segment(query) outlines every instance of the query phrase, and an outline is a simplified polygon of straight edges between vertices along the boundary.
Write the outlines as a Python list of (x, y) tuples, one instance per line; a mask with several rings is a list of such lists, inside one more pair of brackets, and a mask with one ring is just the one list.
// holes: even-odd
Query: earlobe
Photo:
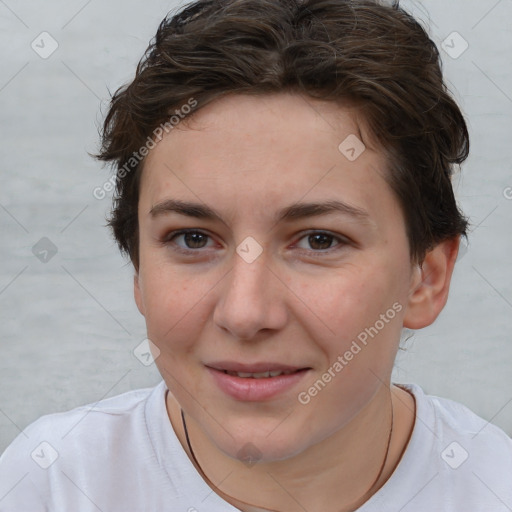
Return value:
[(411, 285), (403, 324), (405, 328), (418, 329), (431, 325), (441, 312), (447, 301), (451, 278), (458, 252), (460, 236), (453, 239), (446, 240), (440, 243), (427, 253), (422, 264), (414, 269), (411, 279)]
[(134, 296), (137, 307), (140, 313), (144, 316), (145, 314), (145, 310), (143, 302), (142, 294), (140, 286), (140, 280), (138, 271), (136, 271), (134, 275)]

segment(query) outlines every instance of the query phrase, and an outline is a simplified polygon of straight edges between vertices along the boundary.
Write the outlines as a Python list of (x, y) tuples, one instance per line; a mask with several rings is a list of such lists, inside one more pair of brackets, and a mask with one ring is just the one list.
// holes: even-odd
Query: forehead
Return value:
[(384, 175), (387, 162), (385, 155), (372, 144), (363, 120), (355, 107), (341, 107), (333, 103), (290, 94), (276, 94), (263, 96), (233, 95), (217, 100), (202, 108), (177, 126), (159, 142), (146, 158), (141, 183), (141, 200), (146, 211), (169, 196), (211, 202), (240, 213), (251, 208), (264, 211), (297, 201), (306, 196), (308, 200), (340, 199), (355, 206), (362, 205), (377, 209), (382, 198), (375, 200), (375, 195), (390, 193)]

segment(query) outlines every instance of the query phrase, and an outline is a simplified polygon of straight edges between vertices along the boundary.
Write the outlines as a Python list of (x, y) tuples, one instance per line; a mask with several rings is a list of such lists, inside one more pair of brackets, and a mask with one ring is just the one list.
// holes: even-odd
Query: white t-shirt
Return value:
[[(0, 457), (0, 512), (234, 512), (238, 510), (212, 491), (196, 470), (180, 443), (168, 418), (165, 403), (166, 385), (163, 381), (154, 388), (136, 390), (67, 412), (44, 416), (25, 429)], [(417, 406), (415, 426), (407, 448), (399, 464), (386, 484), (358, 510), (362, 512), (512, 512), (512, 441), (502, 430), (478, 417), (463, 405), (449, 400), (426, 395), (417, 385), (401, 385), (414, 394)]]

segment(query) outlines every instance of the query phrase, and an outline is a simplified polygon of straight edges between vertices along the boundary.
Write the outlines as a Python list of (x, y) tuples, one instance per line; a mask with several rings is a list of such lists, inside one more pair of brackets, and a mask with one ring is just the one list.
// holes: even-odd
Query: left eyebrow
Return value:
[(290, 221), (311, 217), (327, 215), (335, 213), (340, 213), (354, 218), (354, 219), (368, 223), (370, 222), (370, 216), (367, 211), (338, 200), (332, 200), (321, 203), (299, 203), (291, 205), (279, 211), (277, 215), (277, 222)]

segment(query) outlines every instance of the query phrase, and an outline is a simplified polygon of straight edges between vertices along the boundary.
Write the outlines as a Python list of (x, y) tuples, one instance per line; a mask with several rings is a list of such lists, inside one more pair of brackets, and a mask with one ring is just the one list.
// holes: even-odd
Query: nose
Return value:
[(271, 269), (266, 258), (262, 256), (250, 263), (245, 260), (235, 253), (233, 257), (233, 267), (220, 284), (220, 295), (216, 305), (213, 317), (215, 324), (223, 330), (228, 332), (235, 338), (241, 340), (254, 340), (263, 331), (269, 332), (278, 330), (283, 328), (287, 320), (287, 311), (285, 302), (286, 288), (276, 274), (276, 270)]

